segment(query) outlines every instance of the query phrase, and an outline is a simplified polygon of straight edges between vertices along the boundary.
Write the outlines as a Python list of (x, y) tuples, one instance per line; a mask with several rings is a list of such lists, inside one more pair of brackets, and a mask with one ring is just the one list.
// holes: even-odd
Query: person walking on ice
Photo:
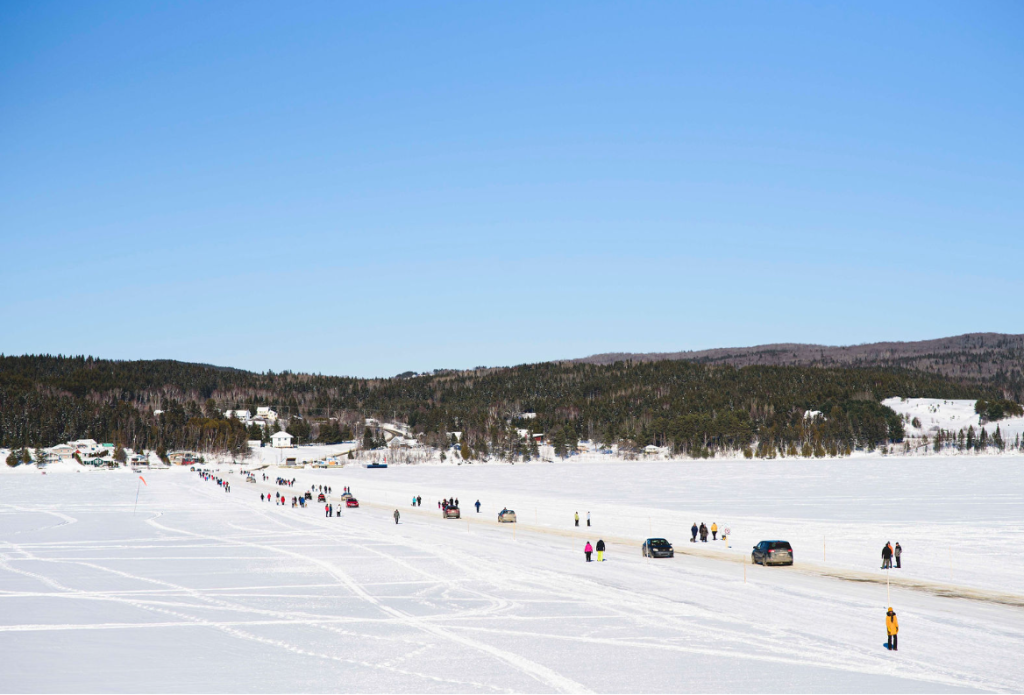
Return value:
[(476, 511), (479, 515), (480, 511), (481, 504), (479, 500), (478, 499), (475, 503)]
[(718, 529), (717, 525), (714, 521), (711, 527), (712, 539), (713, 541), (717, 540), (717, 535)]
[(579, 525), (579, 515), (577, 511), (575, 514), (575, 527), (578, 527)]
[(597, 560), (599, 562), (603, 562), (603, 554), (605, 550), (605, 544), (603, 540), (599, 539), (596, 544)]
[(394, 513), (393, 514), (395, 520), (396, 526), (399, 522), (400, 514), (398, 509), (395, 509)]
[(882, 569), (890, 569), (892, 565), (892, 554), (893, 552), (891, 544), (888, 541), (883, 548), (881, 553), (882, 557)]
[(589, 510), (586, 514), (586, 523), (587, 527), (591, 527), (591, 516)]
[(897, 542), (894, 547), (893, 554), (895, 561), (895, 569), (901, 569), (901, 556), (902, 550), (900, 544)]
[(590, 562), (592, 561), (591, 557), (593, 550), (592, 544), (588, 541), (587, 542), (584, 549), (585, 556), (586, 558), (586, 562)]
[(896, 615), (892, 607), (890, 606), (886, 614), (886, 624), (888, 640), (887, 647), (892, 651), (898, 651), (898, 633), (899, 627)]

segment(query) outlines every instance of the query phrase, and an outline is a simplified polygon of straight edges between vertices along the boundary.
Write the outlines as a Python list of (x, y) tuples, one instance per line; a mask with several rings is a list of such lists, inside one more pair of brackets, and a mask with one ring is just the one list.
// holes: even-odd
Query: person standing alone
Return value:
[(897, 542), (894, 547), (893, 552), (893, 556), (895, 560), (895, 565), (896, 569), (901, 569), (901, 556), (902, 550), (900, 544)]
[(605, 544), (603, 540), (599, 539), (596, 544), (597, 560), (599, 562), (603, 562), (603, 554), (605, 550)]
[(579, 515), (577, 511), (575, 514), (575, 526), (578, 527), (579, 525)]
[(591, 516), (589, 510), (586, 515), (586, 523), (587, 527), (591, 527)]
[(592, 561), (591, 557), (593, 550), (592, 544), (588, 541), (585, 546), (584, 550), (587, 563)]
[(890, 606), (886, 614), (886, 624), (888, 640), (887, 647), (893, 651), (898, 651), (898, 633), (899, 627), (896, 615), (892, 607)]
[(395, 509), (394, 513), (393, 514), (395, 520), (396, 526), (399, 522), (400, 514), (398, 509)]

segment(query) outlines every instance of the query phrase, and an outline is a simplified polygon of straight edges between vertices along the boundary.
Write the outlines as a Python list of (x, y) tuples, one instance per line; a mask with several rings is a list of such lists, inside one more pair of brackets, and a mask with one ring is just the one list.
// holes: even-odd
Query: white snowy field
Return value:
[(926, 398), (897, 398), (885, 399), (882, 404), (889, 407), (899, 414), (918, 421), (921, 425), (917, 427), (909, 423), (905, 427), (906, 435), (918, 437), (925, 435), (932, 437), (940, 430), (956, 433), (972, 426), (977, 434), (984, 428), (992, 435), (998, 427), (1005, 442), (1012, 444), (1017, 437), (1024, 435), (1024, 417), (1009, 417), (999, 421), (982, 424), (980, 416), (975, 412), (976, 400), (949, 400)]
[[(688, 691), (825, 692), (919, 692), (1020, 691), (1024, 682), (1024, 591), (1021, 581), (1024, 481), (1019, 457), (746, 461), (395, 467), (379, 470), (281, 471), (298, 480), (294, 488), (245, 483), (234, 473), (230, 495), (183, 469), (149, 472), (134, 516), (137, 476), (121, 471), (0, 476), (0, 651), (5, 657), (1, 691), (190, 692), (286, 691), (419, 692), (675, 692)], [(300, 510), (259, 501), (260, 492), (296, 494), (313, 483), (332, 485), (334, 502), (348, 484), (364, 504), (328, 520), (319, 505)], [(900, 620), (900, 652), (884, 650), (886, 589), (877, 554), (885, 540), (902, 541), (907, 566), (890, 590)], [(798, 558), (794, 568), (765, 568), (746, 564), (750, 544), (765, 537), (791, 540)], [(732, 546), (684, 542), (694, 519), (733, 528)], [(638, 543), (651, 532), (669, 537), (683, 553), (671, 560), (645, 561)], [(459, 496), (467, 520), (442, 520), (435, 506), (439, 494)], [(608, 562), (586, 564), (581, 546), (600, 537), (610, 540)], [(515, 507), (522, 522), (514, 528), (493, 521), (501, 506)], [(594, 527), (573, 529), (571, 516), (592, 512)], [(423, 508), (410, 508), (412, 494), (424, 496)], [(479, 517), (470, 506), (478, 497), (484, 506)]]

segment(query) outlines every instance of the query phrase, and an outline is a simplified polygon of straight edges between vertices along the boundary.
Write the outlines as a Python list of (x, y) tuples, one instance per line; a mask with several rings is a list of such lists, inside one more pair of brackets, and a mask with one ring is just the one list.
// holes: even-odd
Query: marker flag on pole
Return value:
[(148, 488), (148, 482), (147, 484), (145, 480), (140, 474), (139, 478), (142, 482), (142, 483), (147, 485)]

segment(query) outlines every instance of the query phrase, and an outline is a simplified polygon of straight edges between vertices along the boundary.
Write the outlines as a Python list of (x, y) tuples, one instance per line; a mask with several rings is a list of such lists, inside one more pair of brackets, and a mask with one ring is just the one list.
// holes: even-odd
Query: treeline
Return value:
[[(857, 448), (870, 449), (903, 439), (902, 420), (878, 401), (888, 397), (978, 398), (1001, 403), (1002, 393), (992, 386), (917, 371), (893, 368), (741, 367), (669, 361), (604, 365), (549, 363), (385, 379), (362, 379), (286, 373), (257, 373), (170, 361), (121, 362), (82, 357), (40, 356), (0, 357), (0, 447), (47, 446), (84, 436), (132, 448), (244, 451), (246, 439), (270, 436), (222, 415), (223, 410), (270, 406), (280, 414), (282, 424), (302, 442), (330, 442), (365, 436), (364, 417), (403, 421), (429, 445), (443, 447), (451, 443), (451, 432), (463, 432), (462, 449), (472, 456), (535, 457), (537, 449), (516, 430), (543, 433), (560, 453), (569, 453), (583, 438), (633, 451), (652, 444), (693, 456), (707, 456), (723, 450), (744, 451), (752, 456), (845, 454)], [(367, 441), (380, 443), (380, 433), (375, 430)]]

